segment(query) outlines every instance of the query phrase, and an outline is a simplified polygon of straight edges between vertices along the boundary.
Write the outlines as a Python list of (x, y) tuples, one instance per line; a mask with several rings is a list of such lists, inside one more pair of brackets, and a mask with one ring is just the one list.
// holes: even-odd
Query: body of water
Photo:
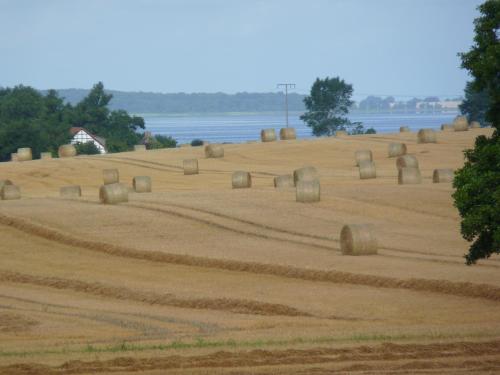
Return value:
[[(154, 134), (168, 135), (173, 137), (180, 143), (188, 143), (195, 139), (202, 139), (213, 143), (218, 142), (224, 142), (239, 143), (260, 138), (260, 130), (264, 128), (275, 128), (278, 133), (280, 128), (285, 127), (285, 119), (283, 113), (274, 113), (268, 114), (257, 113), (253, 114), (226, 114), (180, 115), (176, 116), (155, 114), (140, 114), (145, 119), (146, 129)], [(399, 132), (399, 127), (406, 124), (414, 131), (423, 128), (432, 128), (439, 129), (442, 123), (451, 123), (458, 113), (414, 114), (398, 114), (377, 113), (373, 114), (349, 115), (350, 121), (361, 121), (366, 129), (372, 127), (379, 133)], [(290, 127), (295, 127), (298, 137), (303, 138), (313, 137), (310, 130), (299, 117), (302, 113), (292, 112), (289, 116)]]

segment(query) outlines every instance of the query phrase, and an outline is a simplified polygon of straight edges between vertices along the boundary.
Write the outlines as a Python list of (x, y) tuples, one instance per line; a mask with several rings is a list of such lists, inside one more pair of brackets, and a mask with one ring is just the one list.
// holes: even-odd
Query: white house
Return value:
[(73, 127), (69, 130), (73, 137), (70, 143), (73, 144), (82, 143), (93, 142), (100, 152), (102, 154), (106, 153), (105, 143), (106, 143), (104, 138), (96, 136), (88, 132), (85, 128), (79, 127)]

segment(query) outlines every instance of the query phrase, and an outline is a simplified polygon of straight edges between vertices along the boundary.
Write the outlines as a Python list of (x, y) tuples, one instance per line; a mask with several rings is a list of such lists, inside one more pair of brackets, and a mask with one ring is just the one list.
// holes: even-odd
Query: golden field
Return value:
[[(21, 188), (22, 200), (0, 201), (0, 374), (79, 374), (104, 373), (191, 374), (327, 374), (337, 371), (347, 373), (494, 373), (500, 370), (500, 257), (496, 256), (472, 266), (465, 266), (463, 257), (470, 245), (460, 236), (460, 218), (453, 204), (451, 183), (432, 184), (432, 171), (437, 168), (459, 168), (463, 163), (463, 150), (472, 147), (477, 134), (491, 134), (491, 129), (474, 129), (464, 132), (438, 132), (437, 144), (416, 144), (416, 133), (383, 134), (262, 143), (224, 145), (224, 159), (205, 159), (203, 147), (194, 147), (0, 164), (0, 179), (10, 179)], [(121, 182), (131, 185), (133, 176), (151, 176), (154, 193), (129, 193), (129, 202), (117, 205), (100, 205), (98, 195), (103, 169), (119, 168)], [(321, 202), (308, 204), (295, 202), (295, 189), (276, 190), (272, 178), (306, 165), (316, 166), (321, 178)], [(340, 229), (347, 223), (373, 223), (379, 246), (377, 256), (343, 256), (340, 251)], [(395, 158), (386, 157), (389, 142), (404, 142), (418, 159), (423, 180), (421, 185), (398, 185)], [(377, 179), (360, 180), (354, 161), (355, 150), (371, 149), (377, 169)], [(231, 173), (236, 170), (251, 171), (253, 186), (249, 189), (231, 189)], [(59, 187), (76, 184), (82, 187), (81, 199), (60, 199)], [(200, 174), (184, 176), (182, 160), (198, 157)]]

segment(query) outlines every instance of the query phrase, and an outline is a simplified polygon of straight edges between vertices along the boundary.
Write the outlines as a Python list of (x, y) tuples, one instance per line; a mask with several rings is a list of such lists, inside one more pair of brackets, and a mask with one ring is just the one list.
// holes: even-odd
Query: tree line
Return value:
[[(50, 152), (55, 155), (60, 145), (68, 143), (71, 139), (70, 128), (76, 126), (85, 128), (91, 133), (106, 139), (106, 149), (110, 152), (118, 152), (130, 150), (142, 140), (145, 126), (143, 117), (129, 115), (125, 110), (110, 110), (109, 105), (113, 95), (105, 92), (103, 84), (99, 81), (82, 100), (75, 104), (68, 103), (54, 90), (49, 90), (44, 94), (33, 88), (21, 85), (11, 88), (0, 89), (0, 161), (10, 160), (10, 155), (22, 147), (30, 147), (35, 158), (39, 157), (41, 152)], [(175, 147), (175, 141), (169, 137), (161, 137), (153, 141), (150, 147)], [(95, 147), (88, 145), (79, 147), (79, 152), (95, 153)]]
[[(259, 112), (275, 112), (284, 111), (285, 93), (251, 93), (243, 92), (234, 94), (216, 93), (161, 93), (139, 92), (127, 92), (112, 90), (107, 90), (107, 94), (112, 94), (113, 98), (109, 104), (111, 110), (123, 109), (131, 113), (167, 113), (172, 114), (195, 113)], [(358, 102), (352, 100), (349, 110), (365, 112), (399, 112), (403, 113), (430, 112), (437, 112), (445, 110), (439, 103), (440, 99), (436, 97), (412, 98), (406, 101), (397, 100), (392, 96), (383, 97), (371, 95)], [(88, 95), (89, 90), (81, 89), (62, 89), (57, 92), (66, 102), (75, 105)], [(306, 95), (295, 93), (288, 93), (288, 106), (290, 111), (302, 111), (307, 110), (304, 101)], [(462, 98), (445, 99), (451, 101), (461, 101)]]

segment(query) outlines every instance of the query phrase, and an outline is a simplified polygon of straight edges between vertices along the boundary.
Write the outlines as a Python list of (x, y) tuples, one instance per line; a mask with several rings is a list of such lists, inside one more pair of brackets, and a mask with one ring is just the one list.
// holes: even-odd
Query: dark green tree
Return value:
[(346, 83), (338, 77), (332, 78), (326, 77), (324, 80), (317, 78), (311, 89), (310, 95), (303, 99), (307, 112), (300, 117), (312, 130), (313, 134), (317, 136), (326, 135), (330, 136), (335, 134), (336, 130), (345, 130), (358, 127), (359, 123), (353, 123), (345, 117), (348, 113), (350, 108), (353, 104), (351, 98), (353, 91), (352, 85)]
[(465, 164), (463, 168), (457, 171), (453, 184), (456, 189), (453, 195), (457, 209), (462, 217), (461, 230), (463, 237), (473, 243), (465, 256), (467, 264), (474, 264), (478, 259), (486, 258), (495, 253), (500, 253), (500, 102), (500, 44), (499, 40), (500, 18), (500, 0), (488, 0), (478, 7), (481, 14), (474, 22), (475, 26), (475, 33), (474, 44), (469, 52), (460, 54), (462, 61), (462, 67), (469, 70), (474, 79), (471, 83), (471, 87), (477, 92), (486, 92), (489, 102), (485, 120), (492, 122), (494, 129), (492, 137), (478, 136), (475, 143), (475, 149), (465, 151)]
[(141, 136), (137, 131), (145, 128), (144, 118), (136, 116), (130, 116), (125, 110), (120, 110), (110, 111), (109, 106), (114, 95), (106, 93), (102, 81), (94, 85), (86, 97), (76, 105), (72, 119), (74, 124), (85, 128), (91, 133), (106, 139), (106, 147), (108, 152), (119, 152), (131, 150), (135, 144), (139, 143)]
[(463, 115), (466, 115), (469, 121), (477, 121), (484, 125), (486, 121), (486, 112), (490, 106), (489, 96), (486, 90), (484, 90), (477, 92), (474, 88), (473, 82), (467, 82), (464, 92), (465, 92), (465, 98), (459, 106), (460, 110)]
[(66, 143), (69, 139), (70, 117), (71, 106), (65, 106), (62, 99), (58, 97), (55, 91), (50, 91), (44, 96), (31, 87), (17, 86), (11, 89), (0, 90), (0, 160), (9, 160), (11, 152), (16, 152), (19, 147), (30, 147), (35, 158), (45, 151), (54, 152), (60, 144)]

